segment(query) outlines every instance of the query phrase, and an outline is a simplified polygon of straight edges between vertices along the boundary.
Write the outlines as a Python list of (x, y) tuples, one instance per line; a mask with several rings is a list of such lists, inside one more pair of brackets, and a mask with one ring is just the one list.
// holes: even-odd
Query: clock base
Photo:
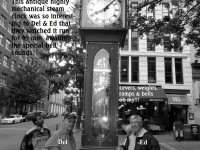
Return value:
[(119, 43), (121, 48), (122, 47), (124, 46), (124, 42), (126, 37), (127, 31), (126, 29), (120, 30), (105, 30), (89, 29), (81, 29), (80, 31), (82, 40), (84, 45), (83, 45), (85, 49), (86, 45), (86, 42), (93, 42), (110, 43)]

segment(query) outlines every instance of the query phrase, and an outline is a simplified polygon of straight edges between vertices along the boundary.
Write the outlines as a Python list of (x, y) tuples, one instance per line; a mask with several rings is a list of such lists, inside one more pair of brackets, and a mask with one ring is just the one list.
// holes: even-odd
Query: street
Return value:
[[(0, 150), (19, 150), (22, 139), (24, 135), (28, 130), (34, 126), (32, 122), (30, 121), (28, 122), (26, 122), (15, 124), (0, 125)], [(180, 142), (174, 141), (172, 131), (169, 135), (168, 131), (167, 133), (160, 134), (158, 135), (154, 135), (158, 140), (160, 144), (161, 148), (161, 150), (198, 150), (200, 145), (200, 142), (198, 141), (184, 141)], [(56, 118), (46, 119), (44, 121), (44, 125), (50, 129), (51, 131), (51, 135), (56, 130), (56, 126), (62, 122), (63, 117), (61, 116), (60, 116)], [(81, 132), (78, 132), (81, 130), (74, 130), (74, 137), (76, 141), (77, 149), (79, 149), (81, 145)], [(121, 145), (126, 137), (125, 135), (119, 135), (118, 143)]]
[[(28, 121), (30, 122), (26, 122), (15, 124), (0, 125), (0, 150), (19, 150), (22, 139), (25, 134), (28, 130), (34, 126), (32, 122), (33, 121)], [(56, 118), (45, 119), (44, 122), (44, 126), (48, 127), (51, 131), (51, 135), (56, 129), (56, 125), (62, 121), (63, 117), (61, 116), (60, 116)]]

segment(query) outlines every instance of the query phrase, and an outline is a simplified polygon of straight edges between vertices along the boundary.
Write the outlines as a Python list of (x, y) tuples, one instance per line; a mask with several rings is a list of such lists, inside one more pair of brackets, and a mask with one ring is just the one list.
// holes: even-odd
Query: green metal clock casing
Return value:
[(81, 22), (81, 28), (84, 29), (121, 29), (125, 28), (125, 1), (123, 0), (83, 0), (82, 3)]

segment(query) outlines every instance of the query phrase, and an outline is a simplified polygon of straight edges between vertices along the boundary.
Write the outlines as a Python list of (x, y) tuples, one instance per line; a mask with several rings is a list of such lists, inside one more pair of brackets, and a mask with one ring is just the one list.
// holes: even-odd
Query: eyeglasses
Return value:
[(136, 125), (142, 122), (130, 122), (131, 125)]
[(126, 134), (131, 134), (133, 132), (126, 132)]

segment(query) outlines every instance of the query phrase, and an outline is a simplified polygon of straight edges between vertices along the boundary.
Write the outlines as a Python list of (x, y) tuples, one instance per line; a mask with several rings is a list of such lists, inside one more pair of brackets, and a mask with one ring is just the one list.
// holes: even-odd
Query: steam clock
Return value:
[(126, 35), (127, 31), (126, 26), (126, 0), (82, 0), (81, 3), (81, 11), (80, 30), (82, 37), (83, 44), (86, 47), (87, 53), (85, 74), (84, 101), (84, 113), (82, 143), (82, 149), (87, 150), (101, 150), (106, 149), (115, 150), (118, 145), (117, 120), (118, 108), (118, 82), (119, 84), (118, 75), (118, 71), (119, 47), (123, 47), (123, 45)]

